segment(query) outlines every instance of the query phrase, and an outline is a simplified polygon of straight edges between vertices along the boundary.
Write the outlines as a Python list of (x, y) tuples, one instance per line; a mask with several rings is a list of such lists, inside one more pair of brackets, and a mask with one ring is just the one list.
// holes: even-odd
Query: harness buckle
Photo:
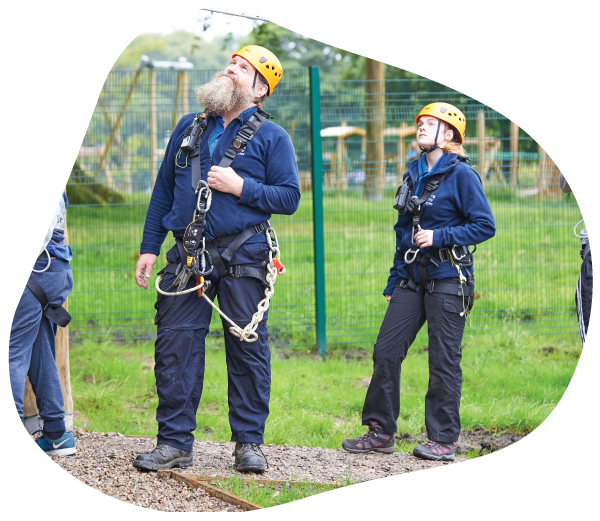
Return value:
[(436, 280), (430, 280), (428, 283), (426, 288), (427, 292), (432, 293), (434, 293), (435, 281)]
[(239, 149), (245, 145), (247, 143), (241, 140), (236, 136), (232, 144), (234, 148)]
[(228, 270), (228, 275), (234, 278), (240, 278), (240, 265), (236, 265), (232, 266), (229, 266), (227, 272)]
[(442, 263), (449, 263), (450, 261), (450, 255), (447, 249), (448, 248), (440, 248), (438, 252), (438, 254), (439, 258)]
[(266, 222), (262, 222), (258, 224), (253, 226), (254, 229), (256, 233), (260, 234), (263, 233), (267, 230), (268, 226)]

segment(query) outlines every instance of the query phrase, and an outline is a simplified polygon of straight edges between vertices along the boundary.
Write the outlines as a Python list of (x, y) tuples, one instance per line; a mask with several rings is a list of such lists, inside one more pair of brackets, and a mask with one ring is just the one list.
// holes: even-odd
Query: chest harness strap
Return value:
[[(192, 186), (197, 197), (197, 203), (192, 222), (187, 227), (182, 238), (175, 237), (180, 256), (180, 265), (169, 264), (160, 272), (156, 282), (156, 288), (160, 295), (173, 297), (197, 291), (199, 296), (204, 297), (215, 310), (232, 325), (230, 332), (242, 340), (254, 342), (258, 337), (255, 331), (269, 305), (270, 299), (274, 292), (273, 286), (277, 275), (285, 273), (285, 269), (279, 260), (280, 254), (276, 233), (268, 221), (249, 227), (237, 234), (208, 240), (205, 233), (206, 217), (212, 201), (212, 192), (207, 183), (201, 179), (200, 144), (198, 140), (206, 126), (205, 113), (195, 119), (191, 127), (186, 132), (183, 143), (188, 147), (193, 146), (190, 154), (192, 170)], [(251, 321), (244, 329), (240, 328), (212, 302), (216, 288), (204, 277), (212, 272), (215, 267), (220, 277), (231, 276), (235, 278), (252, 277), (261, 281), (265, 287), (265, 298), (258, 305), (258, 309)], [(258, 233), (265, 234), (269, 247), (269, 262), (266, 268), (258, 268), (238, 265), (228, 266), (230, 262), (239, 248), (251, 237)], [(239, 130), (218, 166), (224, 168), (229, 167), (235, 158), (271, 116), (258, 109)], [(177, 291), (173, 293), (163, 292), (159, 286), (163, 273), (173, 273), (177, 277), (167, 291), (177, 285)], [(193, 274), (196, 274), (196, 287), (184, 289)], [(155, 318), (156, 325), (174, 303), (174, 299), (160, 317)], [(194, 141), (185, 142), (188, 131), (191, 136), (197, 136)], [(200, 132), (195, 132), (192, 127), (204, 124)], [(228, 245), (223, 253), (219, 253), (218, 248)], [(158, 308), (161, 296), (154, 307)]]
[(40, 303), (42, 308), (43, 314), (51, 321), (61, 327), (66, 327), (71, 320), (70, 314), (61, 306), (51, 307), (47, 296), (44, 290), (34, 278), (31, 275), (26, 285)]

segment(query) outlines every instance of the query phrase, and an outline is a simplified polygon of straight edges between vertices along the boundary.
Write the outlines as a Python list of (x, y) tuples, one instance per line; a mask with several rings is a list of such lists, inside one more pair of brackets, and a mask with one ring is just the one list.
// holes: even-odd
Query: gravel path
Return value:
[[(67, 457), (51, 456), (55, 462), (83, 482), (110, 496), (144, 507), (167, 511), (241, 511), (237, 507), (207, 495), (201, 489), (192, 489), (173, 480), (160, 479), (155, 472), (142, 472), (132, 467), (131, 463), (137, 454), (151, 451), (156, 443), (155, 439), (124, 436), (117, 433), (98, 433), (75, 429), (74, 434), (77, 441), (77, 454)], [(269, 445), (262, 446), (270, 467), (258, 478), (274, 480), (309, 480), (324, 483), (346, 482), (347, 476), (353, 483), (450, 464), (420, 460), (407, 453), (361, 455), (348, 453), (340, 449), (332, 449)], [(236, 472), (233, 468), (233, 442), (194, 441), (194, 465), (183, 469), (174, 469), (182, 474), (224, 477)]]
[(243, 511), (237, 507), (208, 495), (200, 489), (193, 489), (172, 480), (159, 479), (155, 472), (140, 472), (131, 465), (136, 454), (152, 450), (156, 444), (155, 439), (143, 438), (132, 438), (114, 433), (88, 433), (80, 429), (73, 430), (77, 443), (77, 454), (65, 457), (49, 456), (59, 465), (81, 481), (110, 496), (143, 507), (172, 512), (225, 511)]
[[(360, 482), (434, 467), (452, 463), (420, 460), (408, 453), (383, 454), (379, 453), (366, 454), (353, 454), (340, 449), (331, 449), (297, 446), (282, 446), (265, 444), (261, 446), (269, 464), (269, 469), (260, 476), (261, 479), (274, 480), (308, 480), (324, 483), (345, 483), (347, 477), (353, 482)], [(181, 473), (215, 477), (228, 475), (232, 473), (240, 474), (233, 469), (233, 442), (195, 441), (194, 446), (194, 465), (180, 470)]]

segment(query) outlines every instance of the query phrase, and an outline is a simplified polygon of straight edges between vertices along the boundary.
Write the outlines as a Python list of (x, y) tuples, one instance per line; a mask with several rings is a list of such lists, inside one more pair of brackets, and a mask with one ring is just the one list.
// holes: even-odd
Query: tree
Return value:
[(145, 55), (154, 60), (176, 61), (181, 55), (194, 64), (195, 69), (220, 69), (226, 66), (230, 58), (230, 53), (225, 50), (222, 42), (218, 40), (209, 42), (203, 40), (200, 36), (193, 33), (181, 30), (167, 35), (152, 33), (141, 34), (130, 43), (114, 64), (113, 70), (130, 70), (138, 68), (141, 55)]

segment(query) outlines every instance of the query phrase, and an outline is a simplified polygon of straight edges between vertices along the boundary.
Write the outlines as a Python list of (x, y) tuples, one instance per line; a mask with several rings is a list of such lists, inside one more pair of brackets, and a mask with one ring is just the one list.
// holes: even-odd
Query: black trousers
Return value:
[[(462, 341), (466, 318), (464, 313), (462, 296), (427, 292), (422, 296), (407, 288), (396, 286), (392, 296), (374, 348), (373, 358), (374, 364), (373, 376), (368, 389), (362, 414), (362, 425), (368, 425), (370, 420), (378, 421), (385, 433), (396, 433), (400, 407), (400, 388), (401, 366), (416, 336), (427, 320), (428, 324), (429, 385), (425, 400), (425, 421), (428, 439), (439, 442), (452, 443), (457, 441), (461, 426), (459, 412), (462, 383), (461, 357), (462, 353)], [(469, 305), (469, 298), (465, 297), (464, 307)]]
[(583, 261), (576, 291), (576, 304), (582, 347), (585, 343), (590, 317), (592, 301), (593, 285), (593, 275), (592, 256), (591, 251), (585, 257)]

